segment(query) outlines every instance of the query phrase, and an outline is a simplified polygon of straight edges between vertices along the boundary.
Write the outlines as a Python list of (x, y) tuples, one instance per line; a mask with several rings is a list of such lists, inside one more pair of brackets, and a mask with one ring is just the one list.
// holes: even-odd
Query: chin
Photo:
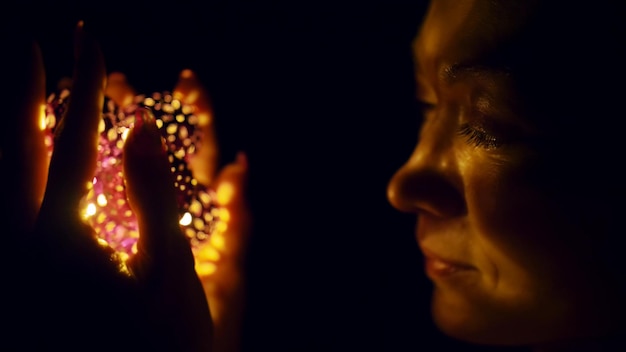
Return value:
[(526, 309), (521, 305), (510, 305), (500, 306), (486, 300), (481, 300), (451, 292), (435, 289), (432, 299), (431, 309), (433, 321), (439, 330), (446, 335), (457, 340), (479, 345), (504, 346), (534, 346), (543, 344), (554, 339), (560, 339), (568, 334), (564, 331), (560, 331), (548, 322), (552, 320), (548, 317), (537, 322), (535, 313), (528, 313), (534, 309)]
[(505, 341), (495, 341), (488, 323), (481, 314), (477, 314), (474, 310), (470, 302), (464, 301), (463, 297), (456, 297), (452, 294), (435, 289), (432, 299), (431, 310), (433, 320), (438, 329), (443, 333), (452, 338), (471, 343), (480, 344), (501, 344)]

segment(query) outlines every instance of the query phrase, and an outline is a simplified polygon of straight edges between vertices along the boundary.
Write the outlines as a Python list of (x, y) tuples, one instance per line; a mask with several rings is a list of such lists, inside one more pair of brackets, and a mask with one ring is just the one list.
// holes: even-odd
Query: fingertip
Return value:
[(67, 77), (63, 77), (58, 81), (57, 86), (57, 90), (71, 89), (72, 85), (72, 79), (73, 78), (65, 76)]
[(115, 102), (115, 104), (121, 107), (125, 107), (131, 105), (133, 101), (136, 94), (132, 86), (128, 83), (126, 75), (117, 71), (115, 71), (110, 73), (107, 77), (107, 83), (105, 91), (105, 95), (107, 96)]
[[(96, 167), (98, 151), (98, 126), (101, 120), (106, 82), (106, 72), (103, 55), (98, 42), (83, 30), (84, 23), (80, 21), (76, 27), (74, 47), (75, 61), (72, 79), (72, 93), (65, 113), (57, 125), (54, 148), (50, 164), (46, 191), (43, 208), (48, 212), (46, 216), (54, 216), (69, 209), (75, 209), (86, 192), (85, 185), (90, 183)], [(69, 174), (67, 170), (73, 170)]]
[(78, 59), (83, 49), (83, 43), (85, 39), (84, 24), (84, 20), (79, 20), (76, 25), (75, 27), (74, 34), (74, 55), (75, 59)]
[(189, 99), (189, 95), (192, 90), (196, 89), (197, 84), (195, 74), (191, 69), (187, 68), (179, 72), (178, 80), (175, 87), (174, 91), (175, 95), (177, 95), (176, 99), (182, 99), (187, 100)]
[(247, 169), (248, 167), (248, 158), (245, 152), (243, 151), (239, 151), (236, 156), (236, 163), (241, 167), (244, 169)]
[(188, 68), (187, 69), (183, 69), (180, 73), (179, 78), (182, 79), (190, 79), (195, 77), (195, 72), (192, 70)]
[(119, 82), (127, 82), (126, 75), (121, 72), (116, 71), (112, 71), (108, 76), (108, 81), (109, 83), (114, 82), (118, 83)]
[(245, 192), (247, 180), (248, 161), (244, 152), (238, 152), (235, 161), (225, 166), (218, 175), (215, 185), (217, 196), (217, 202), (223, 206), (227, 205), (242, 197)]

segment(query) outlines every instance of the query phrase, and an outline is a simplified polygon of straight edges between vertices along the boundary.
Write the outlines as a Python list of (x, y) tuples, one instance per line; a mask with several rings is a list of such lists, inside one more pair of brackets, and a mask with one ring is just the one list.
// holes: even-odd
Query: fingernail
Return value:
[(152, 112), (146, 108), (138, 108), (135, 114), (134, 126), (132, 132), (134, 136), (134, 142), (132, 148), (136, 154), (145, 155), (159, 155), (165, 153), (165, 147), (159, 130), (156, 124), (155, 118)]

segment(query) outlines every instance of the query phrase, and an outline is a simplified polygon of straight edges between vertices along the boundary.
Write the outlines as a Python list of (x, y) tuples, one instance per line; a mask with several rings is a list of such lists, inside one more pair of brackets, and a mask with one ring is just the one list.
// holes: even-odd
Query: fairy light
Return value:
[[(81, 212), (83, 217), (94, 229), (100, 244), (112, 247), (117, 253), (122, 262), (137, 251), (138, 227), (136, 218), (127, 200), (123, 174), (122, 158), (123, 146), (134, 123), (134, 112), (141, 107), (150, 109), (154, 114), (157, 126), (166, 142), (170, 164), (170, 169), (174, 176), (179, 210), (179, 223), (183, 232), (188, 238), (195, 253), (204, 253), (196, 256), (196, 268), (202, 268), (201, 272), (207, 275), (215, 271), (214, 264), (206, 261), (219, 258), (209, 240), (215, 232), (223, 232), (225, 224), (220, 219), (220, 210), (216, 202), (216, 192), (196, 180), (187, 164), (198, 148), (202, 140), (201, 130), (198, 126), (198, 117), (194, 115), (192, 107), (177, 100), (168, 92), (156, 92), (149, 96), (139, 94), (128, 107), (122, 109), (114, 104), (112, 100), (106, 99), (99, 127), (98, 157), (95, 175), (87, 188), (88, 192), (82, 201)], [(41, 128), (47, 130), (46, 143), (50, 155), (53, 150), (53, 136), (56, 123), (66, 111), (70, 92), (67, 88), (49, 96), (40, 123)], [(218, 244), (217, 248), (223, 247), (223, 239), (217, 239)]]

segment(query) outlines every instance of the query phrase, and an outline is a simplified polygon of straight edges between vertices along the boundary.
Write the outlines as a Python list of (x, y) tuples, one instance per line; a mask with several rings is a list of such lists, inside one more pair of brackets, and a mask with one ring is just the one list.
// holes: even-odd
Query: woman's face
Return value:
[[(414, 45), (417, 89), (417, 98), (423, 105), (424, 118), (416, 148), (409, 159), (396, 173), (389, 184), (388, 197), (397, 209), (418, 214), (416, 238), (425, 258), (426, 275), (433, 281), (432, 313), (436, 324), (446, 333), (459, 339), (485, 344), (535, 344), (581, 336), (598, 334), (610, 328), (616, 300), (607, 283), (611, 278), (598, 261), (594, 241), (587, 230), (591, 227), (590, 204), (576, 203), (578, 190), (568, 185), (574, 169), (555, 167), (544, 140), (551, 138), (531, 108), (524, 106), (529, 99), (518, 86), (521, 78), (515, 69), (524, 58), (498, 54), (502, 51), (515, 52), (506, 42), (525, 30), (524, 24), (532, 10), (531, 1), (516, 2), (515, 8), (496, 5), (491, 1), (473, 1), (443, 0), (432, 2)], [(543, 82), (536, 82), (538, 90)]]

